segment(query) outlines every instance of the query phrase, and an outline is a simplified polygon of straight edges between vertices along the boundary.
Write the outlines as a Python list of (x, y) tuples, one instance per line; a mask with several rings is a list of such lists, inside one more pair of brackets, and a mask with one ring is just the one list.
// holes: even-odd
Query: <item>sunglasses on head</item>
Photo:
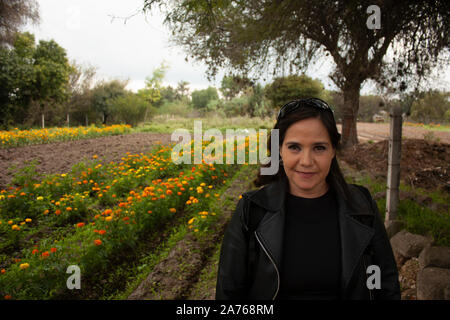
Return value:
[(288, 114), (291, 113), (296, 110), (303, 106), (307, 106), (325, 110), (331, 111), (334, 116), (334, 112), (328, 104), (324, 101), (320, 99), (316, 98), (309, 98), (307, 99), (301, 99), (292, 101), (282, 106), (282, 107), (279, 111), (277, 118), (277, 122), (278, 121), (283, 118)]

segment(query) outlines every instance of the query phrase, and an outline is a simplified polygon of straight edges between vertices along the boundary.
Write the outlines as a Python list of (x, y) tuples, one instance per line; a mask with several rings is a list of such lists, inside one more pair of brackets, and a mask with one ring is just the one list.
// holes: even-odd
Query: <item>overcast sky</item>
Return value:
[[(144, 87), (145, 78), (151, 74), (165, 60), (170, 67), (164, 81), (164, 85), (176, 86), (180, 80), (189, 81), (191, 90), (206, 88), (211, 85), (219, 87), (224, 72), (219, 73), (214, 82), (208, 82), (205, 73), (207, 67), (203, 64), (185, 61), (185, 54), (181, 48), (169, 46), (170, 30), (162, 24), (163, 18), (157, 10), (146, 16), (140, 13), (127, 20), (126, 25), (122, 19), (112, 17), (129, 17), (143, 7), (144, 0), (39, 0), (41, 23), (37, 26), (29, 26), (25, 29), (35, 34), (37, 40), (48, 40), (53, 39), (66, 50), (70, 60), (75, 59), (78, 63), (96, 66), (98, 77), (108, 79), (118, 78), (131, 80), (128, 88), (134, 91)], [(310, 69), (307, 74), (322, 81), (327, 89), (336, 89), (328, 77), (331, 63), (324, 62)], [(450, 77), (449, 66), (445, 74), (438, 83), (439, 87), (449, 89)], [(363, 94), (372, 91), (371, 87), (367, 86), (361, 90)]]

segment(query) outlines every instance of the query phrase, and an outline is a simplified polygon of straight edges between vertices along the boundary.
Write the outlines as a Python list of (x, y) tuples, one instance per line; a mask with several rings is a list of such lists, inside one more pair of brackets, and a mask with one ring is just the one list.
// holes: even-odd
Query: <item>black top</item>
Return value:
[(284, 242), (282, 262), (280, 273), (280, 291), (278, 297), (282, 299), (333, 300), (339, 297), (341, 266), (341, 256), (340, 235), (338, 221), (338, 212), (337, 203), (334, 192), (330, 190), (321, 197), (313, 199), (298, 197), (288, 193), (286, 199), (286, 217), (284, 233)]

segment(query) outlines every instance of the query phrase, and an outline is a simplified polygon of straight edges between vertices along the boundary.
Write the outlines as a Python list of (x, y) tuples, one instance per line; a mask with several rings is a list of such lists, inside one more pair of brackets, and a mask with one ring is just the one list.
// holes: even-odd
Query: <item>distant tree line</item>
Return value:
[[(169, 66), (164, 63), (154, 69), (152, 75), (146, 78), (144, 88), (135, 93), (126, 89), (128, 81), (115, 79), (111, 80), (96, 81), (96, 68), (89, 66), (81, 65), (74, 61), (69, 61), (65, 50), (53, 40), (36, 42), (33, 34), (27, 32), (18, 33), (12, 38), (11, 42), (0, 47), (0, 126), (4, 129), (15, 127), (74, 126), (96, 124), (126, 123), (134, 126), (142, 122), (150, 121), (155, 114), (173, 114), (183, 116), (189, 116), (214, 114), (224, 117), (243, 116), (274, 117), (281, 106), (290, 100), (311, 97), (319, 97), (329, 102), (333, 109), (338, 122), (342, 121), (345, 100), (342, 92), (326, 90), (320, 80), (309, 77), (303, 74), (274, 78), (272, 82), (264, 86), (257, 82), (242, 75), (228, 74), (224, 76), (219, 89), (214, 87), (190, 92), (188, 82), (180, 81), (176, 87), (162, 85)], [(377, 95), (364, 95), (359, 97), (358, 121), (372, 122), (375, 114), (388, 111), (389, 103), (400, 103), (406, 115), (413, 121), (428, 123), (433, 122), (437, 123), (450, 122), (449, 92), (430, 91), (406, 95), (403, 100), (387, 102)]]

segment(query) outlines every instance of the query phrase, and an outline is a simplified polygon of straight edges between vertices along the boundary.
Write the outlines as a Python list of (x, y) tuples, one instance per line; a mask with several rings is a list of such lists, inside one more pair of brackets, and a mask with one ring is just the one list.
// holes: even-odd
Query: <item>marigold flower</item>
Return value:
[(105, 221), (109, 221), (108, 222), (112, 220), (112, 216), (109, 216), (105, 218)]
[(46, 251), (41, 254), (42, 258), (47, 258), (49, 256), (49, 252), (47, 251)]
[(104, 235), (106, 232), (106, 230), (100, 230), (97, 232), (101, 235)]
[(99, 239), (95, 239), (94, 242), (96, 246), (100, 246), (102, 243), (103, 242)]
[(42, 196), (38, 196), (37, 199), (38, 201), (42, 201), (44, 198)]
[(196, 218), (191, 218), (188, 222), (188, 224), (192, 224), (195, 219)]
[(71, 207), (67, 207), (66, 210), (67, 211), (72, 211), (72, 208)]
[(32, 252), (33, 255), (39, 252), (39, 250), (38, 249), (34, 249)]
[(75, 226), (78, 228), (82, 227), (86, 224), (82, 222), (80, 223), (79, 223)]
[(176, 211), (176, 209), (175, 208), (171, 208), (168, 210), (172, 213), (175, 213)]
[(31, 220), (33, 219), (27, 218), (26, 217), (25, 222), (29, 223), (33, 221)]
[(150, 210), (147, 212), (150, 214), (153, 212)]
[(57, 248), (52, 247), (51, 250), (52, 254), (53, 253), (57, 252)]
[(60, 215), (61, 213), (61, 209), (60, 211), (59, 209), (55, 211), (56, 216), (57, 215)]
[(11, 295), (5, 295), (4, 298), (6, 300), (8, 300), (12, 298)]
[(12, 230), (20, 230), (20, 227), (17, 225), (13, 225), (12, 228)]
[(20, 264), (19, 268), (22, 270), (27, 269), (30, 265), (27, 263), (22, 263), (24, 264)]
[(4, 270), (3, 268), (1, 271), (1, 274), (5, 274), (6, 272), (5, 268)]

